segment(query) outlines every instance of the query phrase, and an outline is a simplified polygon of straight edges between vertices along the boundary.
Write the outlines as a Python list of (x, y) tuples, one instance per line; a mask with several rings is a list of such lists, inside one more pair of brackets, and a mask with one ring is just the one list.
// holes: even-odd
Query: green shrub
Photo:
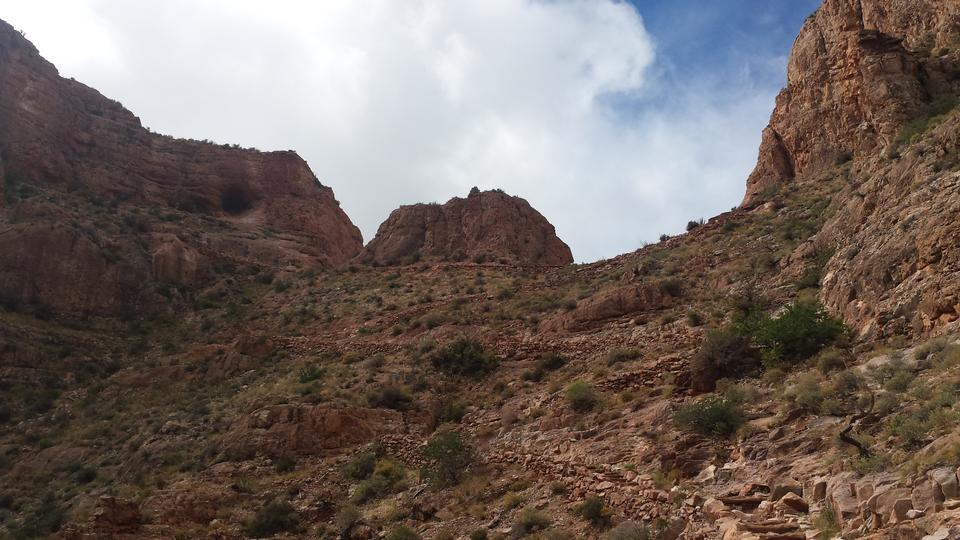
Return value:
[(567, 363), (567, 359), (560, 355), (552, 353), (543, 356), (536, 361), (533, 369), (526, 372), (522, 375), (523, 379), (537, 382), (542, 380), (547, 373), (560, 369)]
[(335, 517), (334, 522), (338, 532), (343, 533), (347, 532), (361, 519), (361, 514), (358, 508), (352, 504), (348, 504), (341, 508)]
[(477, 529), (470, 533), (469, 540), (488, 540), (488, 535), (486, 530), (481, 529)]
[(399, 491), (405, 484), (406, 473), (401, 466), (390, 460), (382, 459), (377, 462), (371, 475), (359, 484), (353, 496), (353, 502), (360, 504)]
[(35, 538), (46, 537), (58, 531), (65, 520), (68, 512), (51, 494), (47, 494), (40, 502), (28, 508), (20, 522), (12, 525), (9, 532), (13, 538)]
[(691, 431), (704, 435), (727, 436), (735, 432), (745, 421), (742, 411), (738, 405), (720, 397), (712, 396), (681, 408), (676, 413), (674, 419), (677, 426), (684, 430)]
[(308, 364), (301, 367), (297, 374), (299, 383), (308, 383), (322, 378), (324, 374), (324, 369), (314, 364)]
[(453, 430), (437, 431), (422, 450), (429, 463), (425, 470), (425, 476), (438, 486), (451, 486), (459, 483), (473, 458), (473, 450), (463, 433)]
[(284, 501), (272, 501), (257, 511), (253, 519), (247, 526), (247, 533), (253, 537), (265, 537), (272, 536), (278, 533), (296, 529), (299, 525), (299, 515), (292, 505)]
[(699, 312), (692, 310), (688, 310), (686, 313), (686, 321), (689, 326), (694, 327), (698, 327), (704, 325), (704, 317)]
[(813, 522), (814, 526), (820, 530), (823, 538), (834, 538), (841, 530), (839, 520), (830, 505), (823, 505), (821, 510)]
[(819, 412), (824, 398), (824, 385), (819, 378), (813, 373), (804, 373), (799, 376), (796, 383), (787, 391), (787, 395), (788, 399), (801, 409), (811, 412)]
[(840, 370), (844, 368), (846, 364), (846, 356), (843, 351), (835, 348), (829, 348), (820, 352), (816, 358), (816, 365), (819, 371), (825, 375), (831, 372)]
[(355, 456), (344, 468), (344, 474), (349, 478), (357, 480), (362, 480), (367, 478), (373, 473), (377, 459), (376, 453), (372, 452), (367, 452)]
[(581, 412), (586, 412), (592, 410), (598, 402), (598, 398), (594, 387), (585, 381), (580, 380), (570, 383), (565, 392), (566, 401), (570, 404), (574, 411)]
[(387, 408), (399, 411), (404, 411), (410, 409), (413, 402), (413, 398), (409, 390), (404, 387), (391, 385), (380, 388), (370, 393), (366, 399), (371, 407)]
[(575, 513), (595, 526), (605, 525), (608, 522), (612, 512), (601, 497), (597, 496), (590, 496), (582, 503), (575, 508)]
[(754, 342), (763, 352), (764, 360), (767, 365), (778, 365), (784, 363), (794, 363), (807, 359), (838, 339), (843, 333), (845, 329), (842, 322), (828, 313), (820, 304), (814, 301), (798, 300), (788, 306), (778, 317), (774, 318), (756, 312), (743, 318), (738, 322), (743, 334), (751, 336)]
[(392, 531), (386, 536), (387, 540), (418, 540), (420, 537), (415, 531), (404, 525), (401, 525), (391, 530)]
[(482, 346), (479, 342), (467, 339), (460, 339), (431, 355), (431, 364), (437, 369), (452, 375), (475, 376), (483, 376), (494, 370), (499, 365), (496, 357), (485, 352)]
[(716, 382), (722, 377), (730, 377), (734, 378), (752, 374), (760, 368), (760, 359), (758, 353), (750, 346), (750, 341), (732, 328), (726, 328), (709, 331), (691, 362), (692, 384), (695, 390), (705, 392), (715, 390)]
[(520, 538), (534, 532), (546, 530), (551, 525), (552, 521), (546, 514), (532, 507), (528, 507), (523, 509), (515, 521), (511, 529), (511, 538)]
[(296, 460), (289, 456), (281, 456), (274, 461), (274, 465), (278, 473), (286, 473), (291, 472), (295, 469), (296, 465)]
[(453, 400), (448, 400), (442, 404), (439, 418), (442, 422), (459, 423), (461, 422), (466, 413), (466, 406), (461, 402)]

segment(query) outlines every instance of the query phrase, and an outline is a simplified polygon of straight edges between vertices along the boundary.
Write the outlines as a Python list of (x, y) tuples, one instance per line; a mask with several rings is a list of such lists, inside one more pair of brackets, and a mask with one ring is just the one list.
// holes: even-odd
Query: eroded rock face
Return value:
[(749, 178), (744, 205), (762, 202), (765, 189), (793, 180), (813, 180), (818, 173), (847, 158), (868, 156), (891, 144), (907, 121), (926, 110), (935, 99), (957, 93), (955, 53), (940, 54), (941, 48), (956, 44), (960, 38), (960, 4), (933, 0), (826, 0), (819, 10), (807, 20), (794, 45), (788, 64), (788, 85), (778, 96), (769, 125), (764, 132), (757, 166)]
[[(295, 263), (302, 265), (339, 265), (353, 258), (363, 246), (360, 233), (341, 209), (330, 188), (321, 185), (304, 161), (293, 152), (262, 152), (204, 142), (175, 139), (149, 132), (131, 112), (85, 85), (60, 77), (55, 67), (42, 58), (34, 46), (8, 24), (0, 21), (0, 185), (3, 189), (0, 206), (0, 295), (26, 302), (41, 302), (57, 310), (109, 312), (140, 297), (156, 282), (192, 283), (208, 262), (225, 259), (274, 266)], [(83, 198), (106, 208), (105, 215), (136, 217), (127, 230), (111, 231), (101, 224), (83, 225), (90, 213), (74, 212), (75, 200)], [(156, 215), (164, 209), (178, 212), (177, 219), (126, 215), (132, 207), (147, 208)], [(45, 206), (29, 196), (38, 191), (55, 202)], [(149, 220), (155, 234), (151, 239), (142, 223)], [(258, 239), (267, 231), (280, 239)], [(203, 224), (221, 224), (216, 230)]]
[(302, 455), (324, 455), (334, 453), (353, 446), (373, 441), (376, 437), (401, 431), (403, 424), (402, 414), (394, 410), (358, 408), (339, 408), (327, 406), (289, 405), (276, 405), (259, 410), (239, 420), (230, 430), (224, 439), (224, 446), (234, 452), (247, 453), (261, 453), (269, 456)]
[(536, 265), (565, 265), (574, 262), (569, 247), (557, 237), (554, 227), (525, 200), (499, 191), (480, 192), (475, 190), (466, 198), (454, 197), (444, 204), (419, 204), (402, 207), (394, 211), (380, 227), (375, 237), (365, 248), (362, 257), (365, 262), (381, 265), (392, 265), (412, 262), (419, 259), (448, 260), (504, 260), (514, 263)]

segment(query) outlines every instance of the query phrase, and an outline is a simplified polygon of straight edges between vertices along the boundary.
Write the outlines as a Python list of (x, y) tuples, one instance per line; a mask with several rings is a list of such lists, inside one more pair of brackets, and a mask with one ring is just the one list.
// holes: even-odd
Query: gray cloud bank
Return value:
[[(551, 221), (582, 262), (630, 251), (666, 232), (679, 232), (687, 220), (715, 214), (739, 203), (773, 99), (772, 89), (753, 88), (741, 73), (742, 84), (705, 83), (701, 88), (662, 88), (668, 82), (658, 76), (656, 48), (638, 12), (626, 3), (609, 0), (464, 0), (326, 0), (322, 1), (178, 0), (131, 2), (124, 0), (35, 0), (0, 6), (0, 16), (20, 28), (61, 71), (121, 101), (154, 130), (173, 135), (273, 149), (297, 149), (324, 183), (331, 186), (368, 241), (391, 210), (404, 203), (439, 201), (467, 193), (470, 187), (499, 188), (526, 198)], [(671, 96), (650, 106), (651, 94)]]

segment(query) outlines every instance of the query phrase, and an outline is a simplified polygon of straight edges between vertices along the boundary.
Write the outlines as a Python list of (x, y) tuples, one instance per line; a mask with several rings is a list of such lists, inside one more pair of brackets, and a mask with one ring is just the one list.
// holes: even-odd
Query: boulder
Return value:
[(957, 498), (960, 494), (960, 485), (958, 485), (958, 480), (956, 470), (951, 467), (942, 467), (928, 471), (927, 476), (937, 484), (944, 498)]

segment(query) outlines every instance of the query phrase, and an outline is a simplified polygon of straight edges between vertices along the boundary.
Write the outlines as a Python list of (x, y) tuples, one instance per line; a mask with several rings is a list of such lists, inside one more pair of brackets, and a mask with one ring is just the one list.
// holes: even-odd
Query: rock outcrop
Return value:
[[(0, 185), (4, 193), (0, 205), (0, 296), (9, 300), (40, 303), (61, 311), (115, 312), (121, 305), (136, 307), (149, 296), (149, 289), (158, 282), (191, 283), (208, 267), (225, 260), (271, 266), (296, 265), (339, 265), (353, 258), (363, 248), (360, 233), (341, 209), (330, 188), (321, 185), (304, 160), (291, 151), (263, 152), (204, 142), (177, 139), (149, 132), (131, 112), (83, 84), (60, 77), (55, 67), (42, 58), (34, 46), (7, 23), (0, 21)], [(78, 203), (89, 203), (120, 224), (115, 228), (89, 222), (90, 216)], [(278, 237), (262, 242), (264, 235)]]
[(379, 265), (394, 265), (412, 262), (419, 259), (444, 260), (506, 261), (517, 264), (534, 265), (565, 265), (574, 262), (569, 247), (557, 237), (554, 227), (524, 199), (508, 195), (498, 190), (481, 192), (475, 188), (466, 198), (454, 197), (444, 204), (419, 204), (404, 206), (394, 211), (380, 227), (374, 239), (366, 246), (361, 257), (366, 262)]
[(758, 163), (747, 183), (744, 206), (751, 207), (775, 198), (788, 182), (808, 194), (833, 191), (828, 219), (811, 244), (802, 247), (808, 260), (813, 252), (833, 254), (824, 269), (820, 299), (855, 329), (862, 338), (930, 332), (960, 318), (960, 289), (956, 287), (960, 259), (956, 258), (960, 245), (951, 223), (960, 204), (957, 103), (960, 87), (960, 4), (952, 2), (892, 0), (827, 0), (805, 23), (789, 58), (787, 87), (779, 94), (769, 126), (764, 130)]
[(765, 190), (793, 180), (815, 180), (818, 174), (839, 161), (870, 156), (892, 143), (907, 122), (928, 110), (936, 100), (956, 95), (958, 89), (956, 44), (960, 41), (960, 3), (932, 0), (828, 0), (806, 21), (795, 43), (789, 60), (787, 87), (779, 94), (769, 125), (764, 131), (757, 165), (748, 181), (744, 205), (751, 205), (762, 201)]

